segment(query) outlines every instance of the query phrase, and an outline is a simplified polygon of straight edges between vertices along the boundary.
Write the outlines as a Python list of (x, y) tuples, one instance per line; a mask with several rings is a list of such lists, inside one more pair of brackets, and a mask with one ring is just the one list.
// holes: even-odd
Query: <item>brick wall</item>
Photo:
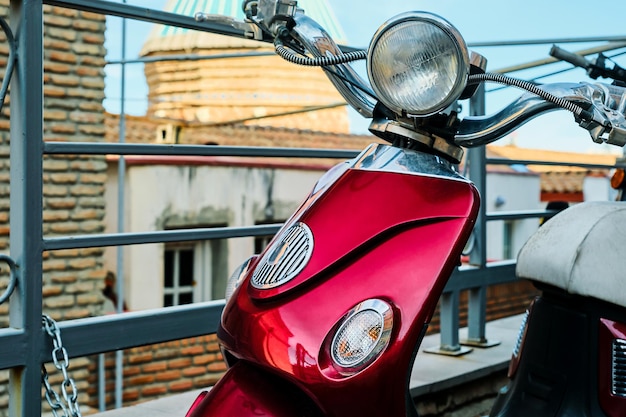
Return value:
[[(44, 139), (50, 141), (101, 141), (104, 137), (104, 111), (102, 103), (104, 96), (104, 37), (105, 21), (103, 16), (56, 7), (44, 6)], [(106, 162), (103, 156), (61, 156), (45, 156), (43, 163), (44, 198), (43, 229), (45, 237), (98, 233), (104, 230), (105, 203), (103, 194), (106, 177)], [(102, 304), (101, 290), (105, 274), (103, 267), (102, 248), (51, 251), (43, 254), (43, 311), (58, 321), (98, 315)], [(9, 106), (5, 105), (0, 120), (0, 250), (7, 254), (9, 250)], [(87, 401), (87, 378), (91, 361), (87, 358), (71, 359), (71, 376), (76, 380), (80, 404)], [(0, 371), (0, 416), (7, 415), (8, 398), (7, 393), (8, 371)], [(0, 306), (0, 328), (8, 325), (8, 302)], [(52, 372), (53, 366), (48, 365), (51, 385), (60, 390), (61, 375)], [(0, 42), (0, 67), (5, 66), (8, 49), (5, 42)], [(0, 15), (7, 16), (9, 0), (0, 0)], [(6, 286), (6, 274), (0, 278), (0, 289)]]
[[(525, 312), (533, 299), (540, 294), (530, 281), (521, 280), (510, 283), (491, 286), (487, 288), (487, 293), (486, 320), (490, 321), (518, 314)], [(459, 302), (459, 327), (466, 327), (468, 322), (468, 291), (464, 291), (460, 293)], [(440, 333), (439, 304), (428, 328), (427, 334)]]
[[(158, 398), (168, 394), (174, 394), (208, 387), (216, 383), (226, 369), (217, 343), (216, 336), (213, 334), (205, 336), (186, 339), (130, 349), (124, 351), (123, 382), (124, 387), (123, 396), (123, 403), (128, 405)], [(115, 390), (115, 353), (107, 353), (105, 357), (106, 393), (106, 401), (107, 407), (113, 406), (115, 402), (114, 394)], [(98, 387), (97, 360), (93, 360), (90, 366), (90, 373), (88, 393), (91, 399), (89, 405), (96, 408), (98, 404)]]

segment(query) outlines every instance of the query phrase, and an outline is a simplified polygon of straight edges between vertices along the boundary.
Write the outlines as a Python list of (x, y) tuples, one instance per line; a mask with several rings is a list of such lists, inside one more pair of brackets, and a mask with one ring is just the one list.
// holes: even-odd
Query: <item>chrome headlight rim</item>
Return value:
[(249, 267), (253, 260), (257, 258), (257, 255), (255, 255), (250, 257), (236, 268), (228, 279), (226, 283), (225, 296), (225, 301), (228, 302), (236, 290), (241, 284), (245, 278), (248, 272)]
[[(375, 33), (368, 48), (367, 65), (367, 71), (371, 86), (377, 97), (384, 105), (397, 114), (404, 117), (427, 117), (439, 113), (455, 102), (462, 94), (466, 87), (470, 71), (470, 55), (464, 39), (456, 28), (445, 19), (433, 13), (418, 11), (401, 13), (386, 22)], [(373, 56), (377, 53), (377, 45), (389, 31), (401, 25), (412, 22), (432, 24), (439, 29), (452, 41), (452, 45), (456, 46), (456, 56), (459, 62), (458, 71), (452, 87), (443, 100), (426, 108), (411, 108), (397, 104), (389, 95), (385, 89), (380, 87), (372, 66), (376, 61)]]
[[(350, 376), (360, 372), (369, 366), (379, 357), (389, 344), (393, 327), (393, 311), (390, 305), (385, 301), (378, 299), (368, 299), (358, 304), (345, 314), (336, 327), (328, 348), (333, 365), (337, 372), (344, 376)], [(373, 314), (379, 317), (380, 323), (380, 330), (371, 346), (357, 359), (347, 360), (338, 356), (337, 352), (337, 348), (341, 343), (345, 333), (346, 328), (354, 323), (361, 314)]]

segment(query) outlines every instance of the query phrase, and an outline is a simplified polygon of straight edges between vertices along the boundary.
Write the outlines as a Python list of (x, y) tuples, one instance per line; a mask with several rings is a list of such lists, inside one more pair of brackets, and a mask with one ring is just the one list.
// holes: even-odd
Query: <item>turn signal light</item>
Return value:
[(359, 372), (373, 362), (384, 350), (388, 345), (393, 325), (393, 315), (391, 307), (383, 300), (371, 299), (362, 302), (350, 310), (343, 318), (330, 343), (330, 355), (335, 368), (341, 374), (345, 376), (352, 375)]
[(626, 176), (625, 170), (621, 168), (618, 168), (614, 173), (611, 178), (611, 184), (612, 188), (617, 189), (621, 189), (626, 188), (626, 184), (625, 180)]

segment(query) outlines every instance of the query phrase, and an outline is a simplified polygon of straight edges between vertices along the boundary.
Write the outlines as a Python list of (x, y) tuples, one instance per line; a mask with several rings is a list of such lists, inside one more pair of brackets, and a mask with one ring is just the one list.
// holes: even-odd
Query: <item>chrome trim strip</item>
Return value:
[(614, 339), (612, 350), (612, 367), (611, 390), (613, 395), (626, 398), (626, 340), (620, 339)]
[[(341, 324), (337, 329), (330, 344), (330, 354), (335, 366), (340, 373), (347, 376), (357, 373), (364, 369), (380, 356), (389, 343), (393, 326), (393, 311), (390, 305), (384, 301), (379, 299), (368, 299), (358, 304), (349, 311), (341, 320)], [(380, 332), (377, 336), (376, 340), (367, 353), (360, 359), (352, 360), (348, 363), (336, 355), (336, 348), (338, 348), (338, 337), (342, 334), (344, 329), (351, 321), (354, 318), (360, 314), (366, 314), (373, 311), (380, 319)]]
[(449, 161), (441, 157), (435, 155), (408, 149), (398, 148), (390, 145), (382, 144), (372, 144), (353, 160), (351, 164), (351, 168), (355, 169), (376, 171), (383, 172), (393, 172), (443, 178), (466, 182), (470, 182), (456, 171), (456, 166)]

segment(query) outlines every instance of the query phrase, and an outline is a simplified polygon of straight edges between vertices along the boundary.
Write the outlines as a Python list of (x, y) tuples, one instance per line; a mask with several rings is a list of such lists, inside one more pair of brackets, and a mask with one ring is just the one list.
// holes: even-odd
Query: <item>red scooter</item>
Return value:
[[(371, 122), (370, 131), (390, 143), (371, 145), (354, 159), (338, 165), (325, 174), (261, 255), (251, 257), (231, 276), (218, 335), (229, 370), (211, 390), (200, 395), (187, 413), (187, 417), (417, 416), (408, 388), (413, 361), (444, 286), (459, 261), (477, 217), (480, 198), (474, 186), (456, 171), (465, 147), (478, 146), (497, 140), (537, 115), (560, 108), (573, 112), (575, 121), (590, 132), (593, 141), (621, 146), (626, 143), (625, 87), (602, 84), (557, 84), (540, 86), (485, 71), (486, 62), (481, 56), (469, 53), (462, 37), (452, 25), (437, 15), (420, 12), (405, 13), (387, 21), (375, 34), (367, 51), (342, 52), (323, 28), (296, 7), (296, 1), (284, 0), (244, 1), (251, 37), (258, 39), (274, 38), (277, 54), (299, 65), (320, 65), (348, 102)], [(501, 392), (492, 416), (624, 416), (626, 405), (626, 293), (621, 281), (626, 262), (617, 252), (625, 246), (626, 208), (620, 203), (599, 203), (572, 208), (548, 221), (531, 240), (519, 258), (519, 276), (533, 280), (545, 291), (530, 311), (511, 365), (511, 384)], [(456, 101), (471, 98), (480, 83), (488, 81), (509, 84), (529, 91), (494, 116), (460, 118)], [(366, 57), (369, 83), (363, 81), (347, 62)]]

